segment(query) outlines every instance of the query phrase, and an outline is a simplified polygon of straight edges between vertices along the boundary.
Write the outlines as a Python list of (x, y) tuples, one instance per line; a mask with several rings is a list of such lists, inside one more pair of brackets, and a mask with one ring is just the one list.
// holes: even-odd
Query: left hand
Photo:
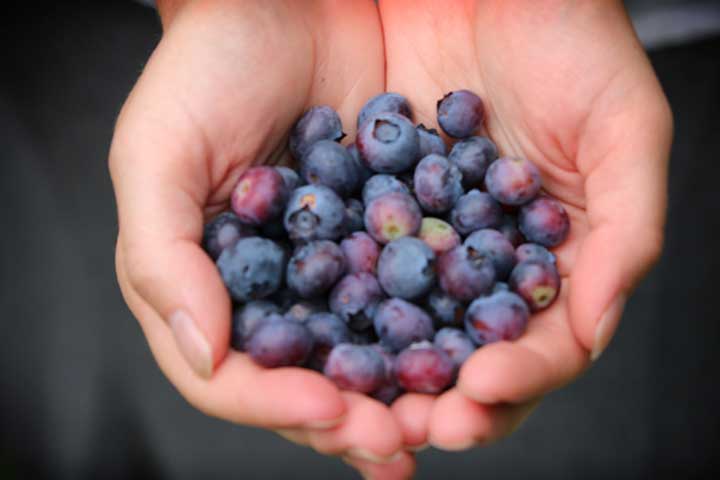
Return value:
[(462, 368), (457, 386), (438, 397), (408, 393), (392, 407), (404, 431), (406, 446), (432, 445), (452, 451), (490, 442), (511, 433), (530, 413), (543, 395), (568, 383), (581, 374), (609, 343), (631, 290), (658, 257), (661, 250), (665, 214), (667, 165), (672, 133), (672, 118), (666, 99), (620, 1), (601, 2), (568, 0), (535, 3), (528, 0), (397, 0), (379, 2), (385, 37), (387, 89), (407, 96), (415, 109), (416, 121), (436, 126), (436, 101), (449, 91), (468, 87), (485, 100), (487, 132), (503, 155), (526, 156), (541, 168), (545, 190), (565, 205), (571, 219), (571, 232), (564, 244), (555, 250), (562, 279), (561, 295), (551, 308), (532, 317), (527, 332), (515, 342), (501, 342), (480, 348)]

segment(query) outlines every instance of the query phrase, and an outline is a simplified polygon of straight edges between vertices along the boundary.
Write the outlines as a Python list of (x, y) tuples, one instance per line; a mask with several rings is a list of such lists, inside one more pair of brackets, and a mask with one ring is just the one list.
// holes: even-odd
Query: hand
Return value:
[(546, 393), (567, 384), (583, 372), (610, 342), (630, 291), (657, 258), (661, 249), (665, 213), (667, 162), (672, 133), (671, 112), (659, 85), (620, 2), (500, 0), (494, 1), (395, 0), (380, 2), (387, 63), (387, 90), (406, 94), (423, 124), (436, 124), (435, 101), (451, 90), (463, 88), (474, 90), (486, 101), (487, 131), (504, 155), (522, 155), (539, 164), (546, 190), (565, 205), (571, 219), (571, 236), (556, 251), (563, 283), (560, 297), (550, 309), (532, 317), (527, 331), (518, 341), (498, 343), (479, 349), (463, 367), (456, 387), (437, 398), (407, 394), (392, 406), (404, 430), (406, 445), (429, 443), (444, 449), (462, 449), (502, 437), (517, 427)]
[[(379, 475), (406, 476), (415, 468), (412, 456), (402, 452), (402, 434), (388, 407), (364, 396), (340, 391), (319, 373), (293, 368), (268, 370), (257, 367), (246, 355), (228, 350), (231, 303), (214, 264), (199, 246), (205, 220), (227, 207), (229, 195), (240, 174), (252, 164), (285, 161), (287, 132), (307, 107), (325, 103), (339, 111), (348, 134), (353, 134), (356, 114), (367, 98), (383, 90), (384, 70), (381, 30), (375, 5), (372, 1), (342, 2), (328, 1), (310, 2), (217, 1), (213, 2), (160, 2), (165, 33), (120, 114), (110, 154), (110, 167), (117, 200), (119, 223), (116, 262), (119, 283), (127, 303), (139, 321), (158, 364), (169, 380), (192, 405), (207, 414), (237, 423), (275, 429), (288, 438), (327, 454), (343, 454), (358, 467)], [(378, 462), (396, 460), (389, 465), (376, 465), (368, 459)]]

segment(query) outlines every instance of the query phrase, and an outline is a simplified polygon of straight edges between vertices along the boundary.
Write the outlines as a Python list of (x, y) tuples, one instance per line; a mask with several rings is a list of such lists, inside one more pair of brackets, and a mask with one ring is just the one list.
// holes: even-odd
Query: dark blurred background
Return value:
[[(154, 478), (181, 479), (233, 477), (256, 479), (305, 478), (329, 479), (350, 477), (350, 469), (335, 458), (324, 457), (291, 444), (269, 432), (236, 426), (203, 416), (182, 399), (156, 367), (139, 328), (123, 302), (115, 280), (113, 254), (117, 226), (114, 201), (106, 163), (115, 117), (161, 33), (155, 12), (129, 0), (95, 2), (65, 2), (4, 14), (0, 20), (0, 206), (3, 220), (0, 255), (0, 478)], [(720, 387), (720, 316), (714, 303), (718, 293), (720, 214), (720, 42), (712, 8), (695, 14), (651, 11), (636, 3), (629, 6), (675, 113), (676, 133), (670, 176), (670, 203), (665, 254), (629, 303), (621, 328), (600, 362), (570, 387), (550, 395), (517, 434), (493, 447), (457, 454), (429, 450), (419, 455), (418, 479), (515, 478), (710, 478), (720, 467)]]

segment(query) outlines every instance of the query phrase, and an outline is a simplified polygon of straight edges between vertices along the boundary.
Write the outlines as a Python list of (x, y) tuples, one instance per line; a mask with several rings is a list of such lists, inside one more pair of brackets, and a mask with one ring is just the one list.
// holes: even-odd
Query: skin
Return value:
[(620, 2), (500, 0), (492, 1), (393, 0), (380, 3), (385, 39), (387, 90), (407, 95), (419, 122), (435, 126), (435, 101), (448, 91), (467, 87), (485, 99), (487, 131), (504, 155), (526, 156), (540, 167), (545, 189), (564, 204), (572, 221), (568, 240), (555, 250), (562, 279), (562, 293), (554, 306), (532, 318), (527, 333), (516, 342), (495, 344), (478, 350), (462, 368), (457, 387), (436, 398), (407, 394), (392, 406), (404, 430), (407, 445), (429, 444), (453, 451), (491, 442), (509, 434), (527, 417), (543, 395), (568, 383), (581, 374), (602, 351), (618, 323), (624, 300), (661, 252), (665, 214), (667, 165), (672, 133), (672, 119), (668, 104)]
[[(381, 0), (377, 9), (372, 1), (259, 2), (165, 0), (158, 3), (165, 33), (119, 115), (110, 155), (110, 170), (117, 198), (119, 222), (116, 262), (119, 284), (128, 305), (138, 319), (160, 368), (182, 395), (199, 410), (227, 421), (273, 429), (291, 441), (310, 446), (320, 453), (341, 455), (367, 478), (409, 478), (416, 467), (412, 452), (427, 444), (452, 451), (486, 444), (514, 432), (546, 393), (567, 384), (583, 372), (607, 344), (618, 323), (623, 301), (660, 253), (664, 220), (667, 161), (672, 132), (671, 112), (620, 2), (500, 0)], [(350, 139), (354, 136), (355, 115), (368, 98), (386, 89), (408, 96), (418, 122), (437, 128), (434, 102), (450, 90), (469, 88), (485, 99), (487, 131), (504, 155), (523, 155), (539, 165), (545, 188), (565, 205), (572, 222), (570, 237), (556, 252), (563, 283), (561, 296), (554, 306), (534, 317), (526, 334), (516, 342), (492, 344), (477, 351), (461, 369), (458, 386), (438, 397), (415, 394), (402, 396), (390, 409), (366, 396), (340, 391), (316, 372), (292, 368), (263, 370), (245, 356), (228, 349), (230, 302), (214, 265), (199, 247), (204, 221), (227, 207), (230, 192), (239, 175), (251, 164), (287, 162), (286, 139), (292, 124), (309, 105), (326, 104), (338, 110)], [(208, 346), (211, 360), (192, 371), (177, 344), (167, 320), (180, 311), (190, 316)]]

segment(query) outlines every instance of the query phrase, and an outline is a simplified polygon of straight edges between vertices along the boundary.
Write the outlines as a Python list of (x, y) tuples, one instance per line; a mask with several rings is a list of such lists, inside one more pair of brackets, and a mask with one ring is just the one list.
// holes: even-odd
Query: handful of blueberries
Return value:
[(301, 366), (322, 372), (342, 389), (360, 391), (389, 404), (404, 391), (436, 394), (453, 385), (460, 367), (476, 348), (492, 342), (517, 339), (525, 330), (531, 313), (547, 308), (557, 297), (561, 285), (553, 254), (546, 249), (561, 244), (569, 232), (569, 218), (560, 203), (540, 193), (541, 179), (537, 166), (523, 158), (499, 157), (495, 144), (486, 137), (474, 136), (483, 124), (484, 110), (482, 100), (469, 90), (451, 92), (438, 102), (438, 124), (447, 135), (458, 140), (449, 151), (437, 131), (412, 123), (412, 110), (404, 96), (388, 92), (370, 99), (359, 114), (357, 139), (345, 148), (338, 142), (345, 136), (338, 113), (325, 105), (307, 110), (291, 131), (289, 147), (300, 168), (298, 172), (286, 167), (253, 166), (240, 177), (231, 197), (232, 212), (222, 213), (206, 226), (202, 244), (217, 266), (233, 301), (232, 348), (247, 352), (254, 361), (266, 367)]

